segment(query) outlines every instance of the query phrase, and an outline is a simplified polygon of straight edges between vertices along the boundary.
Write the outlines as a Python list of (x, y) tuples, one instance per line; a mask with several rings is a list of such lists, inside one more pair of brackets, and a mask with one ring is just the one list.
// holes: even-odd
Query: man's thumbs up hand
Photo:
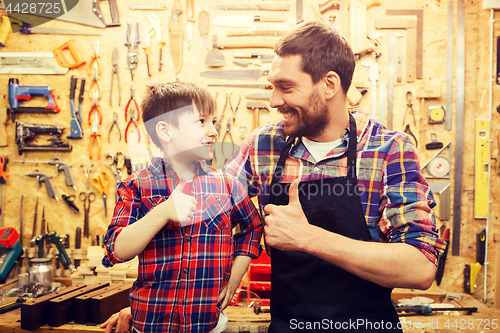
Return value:
[(288, 205), (280, 206), (269, 204), (264, 208), (265, 213), (268, 214), (265, 218), (265, 226), (264, 230), (266, 243), (271, 246), (284, 251), (292, 251), (301, 250), (303, 242), (306, 241), (309, 234), (310, 225), (304, 213), (300, 202), (298, 189), (299, 183), (299, 179), (295, 179), (291, 184), (289, 188), (289, 201)]
[(299, 192), (299, 188), (298, 190), (299, 182), (300, 182), (299, 179), (295, 179), (291, 184), (289, 188), (289, 205), (299, 205), (300, 207)]

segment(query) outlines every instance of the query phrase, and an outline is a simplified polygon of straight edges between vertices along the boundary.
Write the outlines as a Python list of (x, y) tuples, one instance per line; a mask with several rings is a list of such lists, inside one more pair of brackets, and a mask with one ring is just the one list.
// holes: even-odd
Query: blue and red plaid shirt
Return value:
[[(212, 169), (204, 162), (198, 162), (196, 174), (191, 185), (191, 194), (197, 201), (197, 209), (192, 219), (193, 224), (183, 227), (176, 223), (169, 221), (155, 236), (139, 256), (139, 274), (131, 290), (130, 299), (134, 327), (141, 332), (208, 332), (216, 326), (220, 310), (217, 300), (220, 288), (228, 281), (234, 257), (240, 255), (256, 258), (260, 255), (261, 219), (257, 210), (249, 198), (245, 188), (233, 177)], [(123, 261), (116, 257), (114, 250), (116, 237), (127, 226), (142, 218), (157, 205), (166, 200), (179, 182), (179, 178), (170, 165), (158, 157), (154, 157), (147, 168), (137, 172), (121, 183), (118, 189), (119, 198), (115, 208), (113, 217), (104, 240), (108, 252), (103, 259), (103, 265), (108, 267)], [(233, 236), (231, 227), (240, 224), (241, 231)]]
[[(357, 124), (357, 174), (361, 200), (367, 224), (373, 239), (380, 242), (400, 242), (409, 244), (417, 248), (432, 262), (436, 265), (438, 256), (444, 249), (445, 243), (439, 239), (432, 207), (436, 205), (427, 182), (420, 172), (420, 166), (415, 146), (404, 132), (390, 131), (373, 119), (368, 119), (363, 112), (356, 112), (359, 108), (350, 108)], [(281, 152), (285, 143), (285, 135), (283, 131), (283, 122), (281, 121), (256, 129), (247, 138), (231, 161), (226, 164), (226, 171), (238, 178), (248, 189), (250, 196), (257, 196), (261, 212), (264, 217), (263, 209), (269, 202), (270, 184)], [(293, 146), (286, 161), (285, 168), (281, 182), (289, 183), (298, 178), (302, 181), (333, 177), (347, 176), (347, 150), (349, 139), (349, 125), (342, 134), (342, 143), (328, 153), (320, 161), (316, 161), (299, 139)]]

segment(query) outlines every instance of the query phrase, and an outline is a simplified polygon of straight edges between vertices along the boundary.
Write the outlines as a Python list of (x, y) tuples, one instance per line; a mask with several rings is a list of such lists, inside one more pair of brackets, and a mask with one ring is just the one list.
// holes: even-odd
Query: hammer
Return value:
[(267, 110), (268, 112), (272, 112), (271, 111), (268, 105), (263, 102), (259, 101), (251, 101), (246, 104), (247, 109), (253, 110), (253, 116), (252, 131), (256, 128), (260, 126), (259, 115), (260, 117), (260, 110), (263, 109)]

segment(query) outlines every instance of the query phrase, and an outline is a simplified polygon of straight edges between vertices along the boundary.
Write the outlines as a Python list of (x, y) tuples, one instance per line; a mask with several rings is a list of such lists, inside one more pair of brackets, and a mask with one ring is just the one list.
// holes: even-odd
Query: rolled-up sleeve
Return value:
[(117, 263), (121, 263), (127, 261), (118, 258), (115, 254), (115, 242), (117, 237), (124, 228), (141, 218), (141, 205), (140, 194), (137, 186), (136, 185), (136, 178), (132, 176), (120, 184), (117, 191), (118, 200), (115, 207), (112, 219), (107, 232), (104, 238), (104, 242), (106, 249), (106, 254), (101, 263), (106, 267), (110, 267)]
[(436, 204), (427, 181), (421, 174), (416, 149), (407, 136), (402, 133), (395, 138), (395, 142), (387, 156), (383, 170), (384, 185), (381, 189), (381, 200), (379, 208), (380, 220), (379, 227), (389, 242), (395, 243), (399, 242), (411, 245), (419, 250), (432, 262), (437, 265), (438, 258), (445, 248), (445, 242), (439, 238), (435, 218), (432, 209)]

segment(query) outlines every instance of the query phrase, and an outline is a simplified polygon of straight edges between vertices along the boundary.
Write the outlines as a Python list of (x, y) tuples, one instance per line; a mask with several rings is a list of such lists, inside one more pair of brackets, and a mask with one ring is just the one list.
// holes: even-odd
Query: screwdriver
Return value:
[(1, 194), (1, 208), (0, 226), (3, 227), (4, 223), (4, 184), (6, 184), (7, 166), (9, 160), (7, 156), (0, 156), (0, 174)]

